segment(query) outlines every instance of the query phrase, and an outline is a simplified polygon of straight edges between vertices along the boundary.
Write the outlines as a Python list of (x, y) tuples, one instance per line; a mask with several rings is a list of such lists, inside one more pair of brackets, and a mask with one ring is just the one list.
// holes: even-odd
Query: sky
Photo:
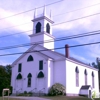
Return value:
[[(0, 0), (0, 48), (5, 47), (23, 44), (30, 43), (30, 39), (29, 35), (32, 34), (33, 30), (33, 23), (31, 20), (33, 19), (34, 15), (34, 10), (36, 7), (37, 11), (38, 16), (39, 15), (43, 13), (44, 4), (46, 7), (46, 12), (49, 17), (50, 15), (50, 11), (51, 13), (52, 18), (54, 22), (53, 26), (52, 24), (53, 31), (53, 35), (55, 38), (66, 37), (74, 35), (83, 34), (83, 35), (88, 32), (91, 32), (100, 30), (100, 20), (99, 22), (100, 16), (100, 0), (38, 0), (38, 3), (37, 0)], [(96, 61), (96, 57), (99, 57), (100, 55), (100, 44), (94, 44), (96, 45), (91, 45), (79, 47), (69, 48), (69, 50), (70, 56), (75, 58), (88, 64)], [(69, 39), (70, 40), (65, 40), (57, 42), (55, 42), (55, 48), (62, 47), (64, 47), (66, 43), (67, 44), (70, 46), (84, 44), (94, 42), (99, 42), (100, 40), (100, 36), (99, 34), (97, 35), (93, 35), (85, 37)], [(4, 65), (11, 64), (21, 55), (9, 55), (5, 56), (0, 56), (0, 65)], [(0, 55), (2, 55), (14, 53), (24, 52), (30, 47), (28, 46), (26, 47), (24, 47), (9, 49), (0, 50)], [(60, 49), (55, 51), (59, 52), (65, 55), (65, 53), (64, 49)], [(15, 33), (19, 33), (15, 35), (10, 35)], [(50, 4), (52, 5), (47, 5)], [(88, 16), (90, 17), (85, 17)]]

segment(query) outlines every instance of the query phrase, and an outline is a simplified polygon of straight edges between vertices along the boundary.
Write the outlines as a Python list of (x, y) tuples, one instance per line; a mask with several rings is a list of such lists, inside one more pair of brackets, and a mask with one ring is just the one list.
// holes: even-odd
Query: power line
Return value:
[(100, 42), (92, 42), (94, 43), (83, 44), (77, 45), (69, 46), (69, 48), (77, 47), (84, 46), (88, 45), (99, 44)]
[[(23, 12), (17, 13), (13, 15), (5, 17), (0, 19), (1, 20), (12, 17), (18, 15), (32, 11), (36, 9), (38, 9), (43, 7), (45, 6), (39, 6), (41, 7), (34, 8)], [(60, 2), (64, 1), (65, 0), (61, 0), (51, 3), (44, 5), (47, 6)]]
[[(98, 31), (92, 31), (92, 32), (82, 33), (82, 34), (78, 34), (78, 35), (72, 35), (73, 36), (61, 37), (61, 38), (56, 38), (55, 41), (63, 41), (63, 40), (69, 40), (69, 39), (81, 38), (81, 37), (91, 36), (91, 35), (97, 35), (100, 34), (99, 30), (100, 31), (99, 29)], [(12, 49), (13, 48), (25, 47), (25, 46), (36, 45), (36, 44), (43, 44), (43, 43), (55, 42), (51, 39), (46, 41), (40, 41), (35, 43), (26, 43), (26, 44), (21, 44), (21, 45), (14, 45), (15, 46), (1, 47), (0, 50)], [(93, 34), (88, 34), (88, 33), (93, 33)], [(97, 33), (93, 33), (93, 32), (97, 32)], [(98, 32), (99, 32), (99, 33)]]
[(7, 35), (1, 36), (0, 37), (1, 38), (7, 37), (10, 36), (19, 34), (32, 31), (33, 30), (28, 30), (28, 31), (16, 33)]
[[(74, 12), (80, 10), (94, 6), (99, 5), (100, 3), (99, 3), (92, 5), (81, 8), (67, 12), (59, 14), (52, 16), (53, 17), (61, 15), (68, 13)], [(22, 25), (31, 23), (32, 22), (29, 22), (25, 23), (13, 26), (4, 28), (0, 30), (6, 29), (13, 28), (11, 27), (21, 26)]]
[[(86, 16), (74, 19), (66, 21), (59, 23), (51, 25), (53, 26), (66, 23), (69, 22), (70, 22), (81, 19), (93, 16), (100, 14), (100, 13), (97, 13), (93, 14)], [(0, 36), (0, 39), (2, 37), (13, 36), (11, 35), (16, 35), (17, 33), (13, 34), (12, 34), (5, 36)], [(29, 23), (24, 23), (27, 24)], [(16, 25), (19, 26), (21, 25)], [(20, 32), (23, 33), (25, 32)], [(22, 23), (22, 25), (23, 25), (23, 24)], [(13, 25), (13, 27), (14, 27), (14, 26)], [(43, 28), (44, 28), (44, 27), (43, 26)], [(5, 27), (5, 29), (6, 29), (6, 28)], [(34, 30), (35, 30), (35, 29), (34, 28)], [(27, 31), (26, 30), (26, 32), (27, 32)], [(19, 34), (19, 33), (18, 32), (18, 34)]]
[[(43, 7), (45, 6), (41, 6), (36, 8), (35, 8), (22, 12), (9, 16), (2, 18), (0, 20), (4, 19), (18, 15), (32, 11), (36, 9), (38, 9)], [(100, 3), (98, 3), (93, 5), (92, 5), (81, 8), (67, 12), (66, 13), (74, 12), (75, 11), (87, 8), (94, 6), (99, 5)], [(58, 1), (45, 5), (46, 6), (47, 6), (60, 2), (64, 1), (65, 0), (62, 0)], [(63, 14), (65, 14), (64, 12)], [(60, 15), (59, 13), (58, 15)], [(56, 14), (55, 16), (57, 16)]]
[(20, 26), (31, 23), (32, 22), (27, 22), (25, 23), (20, 24), (13, 26), (4, 28), (0, 29), (0, 30), (9, 29), (11, 28)]
[[(81, 19), (88, 17), (89, 17), (100, 14), (100, 13), (97, 13), (93, 14), (86, 16), (78, 18), (72, 20), (66, 21), (59, 23), (51, 25), (53, 26), (66, 23), (69, 22), (70, 22)], [(17, 34), (16, 32), (15, 34), (11, 34), (7, 36), (15, 35)], [(0, 36), (0, 38), (4, 37), (8, 37), (6, 36)], [(20, 32), (23, 33), (25, 32)], [(44, 27), (43, 26), (43, 28), (44, 28)], [(34, 30), (35, 30), (35, 29), (34, 28)], [(27, 32), (27, 31), (26, 30), (26, 32)], [(19, 34), (20, 33), (18, 33), (18, 34)]]
[(77, 9), (70, 11), (60, 14), (54, 15), (53, 17), (64, 14), (73, 12), (84, 9), (92, 7), (98, 5), (100, 5), (100, 3), (96, 3), (98, 4), (95, 4), (84, 7)]
[(86, 16), (74, 19), (62, 22), (61, 23), (53, 24), (53, 26), (66, 23), (69, 22), (75, 21), (81, 19), (82, 19), (93, 16), (100, 14), (100, 13), (97, 13), (93, 14)]
[[(6, 56), (13, 55), (22, 54), (35, 52), (40, 52), (47, 51), (60, 49), (64, 49), (66, 47), (60, 47), (58, 48), (51, 49), (41, 50), (37, 51), (39, 50), (37, 50), (26, 52), (13, 53), (8, 54), (4, 54), (0, 55), (1, 56)], [(99, 44), (100, 42), (95, 42), (93, 43), (83, 44), (70, 46), (68, 47), (70, 48), (82, 46), (91, 45), (95, 44)]]

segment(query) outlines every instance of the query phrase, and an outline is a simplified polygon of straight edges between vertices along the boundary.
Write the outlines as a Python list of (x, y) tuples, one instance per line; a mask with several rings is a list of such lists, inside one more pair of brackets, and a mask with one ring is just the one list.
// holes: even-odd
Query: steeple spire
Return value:
[(34, 20), (36, 18), (37, 14), (36, 8), (35, 7), (34, 14)]
[(43, 15), (46, 16), (46, 9), (44, 4), (44, 6)]

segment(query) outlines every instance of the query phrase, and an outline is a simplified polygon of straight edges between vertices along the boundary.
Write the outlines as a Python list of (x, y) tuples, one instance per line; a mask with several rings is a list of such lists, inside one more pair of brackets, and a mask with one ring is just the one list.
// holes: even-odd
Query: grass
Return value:
[[(9, 100), (25, 100), (23, 99), (19, 99), (13, 98), (9, 98)], [(3, 100), (2, 96), (1, 98), (0, 96), (0, 100)], [(8, 100), (8, 98), (4, 98), (4, 100)]]
[[(43, 97), (51, 100), (92, 100), (86, 97), (71, 97), (67, 96), (69, 97), (63, 96), (46, 96), (48, 97)], [(93, 99), (96, 100), (100, 100), (100, 98), (96, 98), (98, 99)]]
[[(47, 99), (45, 98), (52, 100), (91, 100), (91, 99), (84, 97), (72, 97), (60, 96), (45, 96), (40, 98), (44, 98)], [(9, 98), (9, 100), (25, 100), (26, 99), (19, 99), (13, 98)], [(100, 100), (100, 98), (96, 99), (93, 100)], [(4, 98), (4, 100), (8, 100), (7, 98)], [(3, 100), (1, 96), (0, 99), (1, 100)]]

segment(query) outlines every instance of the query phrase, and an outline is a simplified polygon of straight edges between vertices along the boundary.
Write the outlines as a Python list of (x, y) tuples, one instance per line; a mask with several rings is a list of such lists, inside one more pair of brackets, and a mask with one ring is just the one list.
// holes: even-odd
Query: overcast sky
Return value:
[[(30, 43), (30, 39), (28, 35), (32, 34), (33, 26), (32, 20), (34, 15), (34, 8), (40, 8), (38, 9), (37, 10), (37, 14), (42, 14), (43, 12), (43, 7), (40, 7), (51, 3), (54, 3), (54, 4), (47, 6), (46, 7), (46, 12), (49, 17), (50, 15), (50, 10), (51, 12), (52, 18), (55, 23), (54, 24), (52, 27), (53, 27), (53, 35), (56, 38), (67, 36), (65, 37), (79, 34), (83, 34), (88, 32), (100, 30), (100, 5), (100, 1), (98, 0), (62, 0), (61, 2), (55, 3), (53, 2), (61, 1), (59, 0), (13, 0), (0, 0), (0, 48), (4, 47), (17, 45), (21, 44)], [(82, 61), (86, 63), (91, 63), (97, 59), (95, 58), (100, 56), (100, 44), (95, 44), (97, 45), (92, 45), (80, 47), (70, 48), (70, 56)], [(63, 41), (55, 42), (55, 48), (60, 47), (64, 47), (66, 43), (70, 45), (68, 46), (83, 44), (85, 43), (98, 42), (100, 41), (100, 35), (92, 35), (87, 37), (86, 37), (67, 40)], [(0, 56), (0, 65), (4, 65), (13, 63), (20, 55), (11, 55), (7, 56)], [(0, 50), (0, 55), (14, 53), (20, 52), (24, 52), (30, 47), (21, 47), (21, 48), (2, 50)], [(63, 54), (65, 53), (63, 48), (60, 50), (55, 50)], [(1, 37), (3, 36), (12, 34), (16, 34), (14, 33), (19, 33), (21, 34), (11, 35), (13, 36)], [(88, 15), (92, 15), (92, 16), (84, 18), (81, 17), (90, 16)], [(27, 11), (26, 13), (18, 14), (19, 13), (24, 12)], [(32, 10), (30, 11), (27, 10)], [(74, 20), (77, 19), (79, 20)], [(61, 23), (63, 24), (58, 24)]]

